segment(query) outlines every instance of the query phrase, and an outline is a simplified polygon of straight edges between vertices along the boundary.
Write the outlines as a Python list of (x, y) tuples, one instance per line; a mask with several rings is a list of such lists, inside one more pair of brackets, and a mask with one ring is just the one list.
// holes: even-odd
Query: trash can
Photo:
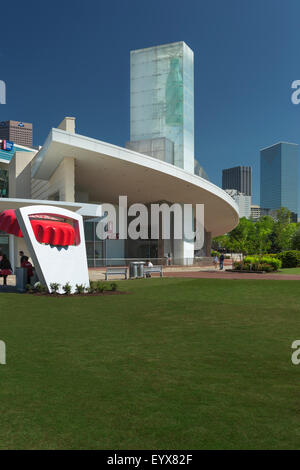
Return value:
[(130, 262), (129, 269), (129, 275), (131, 279), (135, 278), (144, 277), (144, 262), (140, 262), (136, 261), (134, 262)]
[(129, 276), (132, 280), (132, 278), (137, 278), (138, 276), (138, 262), (130, 262), (129, 269)]
[(24, 292), (26, 291), (27, 279), (27, 269), (25, 268), (17, 267), (15, 271), (16, 271), (16, 287), (19, 292)]
[(142, 277), (143, 279), (144, 275), (144, 266), (145, 262), (137, 262), (137, 273), (138, 277)]

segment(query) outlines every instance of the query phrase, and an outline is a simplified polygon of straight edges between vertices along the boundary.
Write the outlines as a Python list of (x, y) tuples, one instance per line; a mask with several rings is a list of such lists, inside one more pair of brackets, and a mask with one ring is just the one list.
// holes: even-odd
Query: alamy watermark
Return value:
[(6, 345), (4, 341), (0, 340), (0, 365), (5, 365), (6, 363)]
[(294, 365), (299, 365), (300, 363), (300, 340), (296, 340), (292, 342), (291, 348), (296, 350), (292, 353), (291, 360)]
[(2, 80), (0, 80), (0, 104), (6, 104), (6, 83)]
[(151, 240), (159, 239), (168, 240), (170, 239), (194, 242), (194, 249), (198, 250), (202, 248), (204, 244), (204, 204), (186, 204), (174, 203), (170, 205), (166, 203), (154, 204), (147, 205), (140, 203), (135, 203), (128, 207), (127, 200), (127, 196), (119, 196), (118, 211), (114, 205), (108, 203), (104, 203), (100, 206), (96, 215), (100, 219), (96, 228), (97, 237), (102, 240), (115, 238), (123, 240), (128, 239), (135, 240), (140, 239), (144, 240), (153, 239)]

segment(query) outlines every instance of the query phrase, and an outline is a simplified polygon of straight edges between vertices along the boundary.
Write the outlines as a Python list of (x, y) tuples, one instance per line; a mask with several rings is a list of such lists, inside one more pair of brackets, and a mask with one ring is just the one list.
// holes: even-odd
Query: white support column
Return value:
[(9, 235), (9, 259), (13, 270), (15, 270), (16, 266), (15, 261), (15, 239), (14, 235)]
[(193, 264), (194, 258), (194, 240), (189, 240), (184, 237), (184, 233), (191, 232), (193, 226), (194, 216), (194, 209), (191, 214), (184, 211), (184, 207), (182, 204), (183, 222), (183, 239), (179, 240), (174, 239), (174, 253), (173, 260), (174, 258), (174, 263), (178, 263), (182, 264), (189, 265)]

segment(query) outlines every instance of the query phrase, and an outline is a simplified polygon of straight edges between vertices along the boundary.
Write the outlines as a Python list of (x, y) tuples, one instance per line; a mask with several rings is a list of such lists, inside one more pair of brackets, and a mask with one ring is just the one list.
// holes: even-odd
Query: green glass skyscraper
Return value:
[(261, 208), (266, 209), (278, 209), (282, 207), (286, 207), (293, 213), (298, 214), (298, 196), (299, 174), (299, 155), (298, 144), (281, 142), (264, 149), (260, 151), (260, 170), (261, 174), (260, 179), (260, 196)]
[[(152, 156), (155, 156), (155, 146), (161, 151), (167, 152), (165, 157), (157, 156), (177, 166), (194, 173), (194, 76), (193, 51), (183, 42), (175, 43), (131, 51), (130, 64), (130, 142), (128, 146), (138, 151), (145, 146), (145, 140), (149, 147), (151, 142)], [(169, 156), (172, 150), (173, 155)]]

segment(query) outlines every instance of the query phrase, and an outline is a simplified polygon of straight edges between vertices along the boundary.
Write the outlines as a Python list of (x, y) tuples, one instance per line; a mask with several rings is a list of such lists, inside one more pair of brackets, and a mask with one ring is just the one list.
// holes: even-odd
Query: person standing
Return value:
[(223, 270), (224, 265), (224, 261), (225, 257), (223, 253), (221, 253), (219, 261), (220, 270)]
[(213, 263), (215, 267), (216, 270), (218, 265), (219, 260), (217, 255), (215, 255), (213, 259)]
[(29, 262), (29, 258), (26, 256), (24, 256), (24, 259), (22, 263), (21, 262), (21, 267), (27, 269), (27, 284), (30, 284), (31, 278), (33, 275), (33, 267), (31, 263)]
[(22, 266), (22, 264), (25, 260), (26, 257), (23, 251), (19, 251), (20, 261), (20, 266)]
[(1, 257), (0, 264), (0, 277), (3, 277), (3, 285), (7, 285), (7, 277), (12, 274), (12, 270), (11, 265), (9, 260), (5, 254), (4, 253)]

